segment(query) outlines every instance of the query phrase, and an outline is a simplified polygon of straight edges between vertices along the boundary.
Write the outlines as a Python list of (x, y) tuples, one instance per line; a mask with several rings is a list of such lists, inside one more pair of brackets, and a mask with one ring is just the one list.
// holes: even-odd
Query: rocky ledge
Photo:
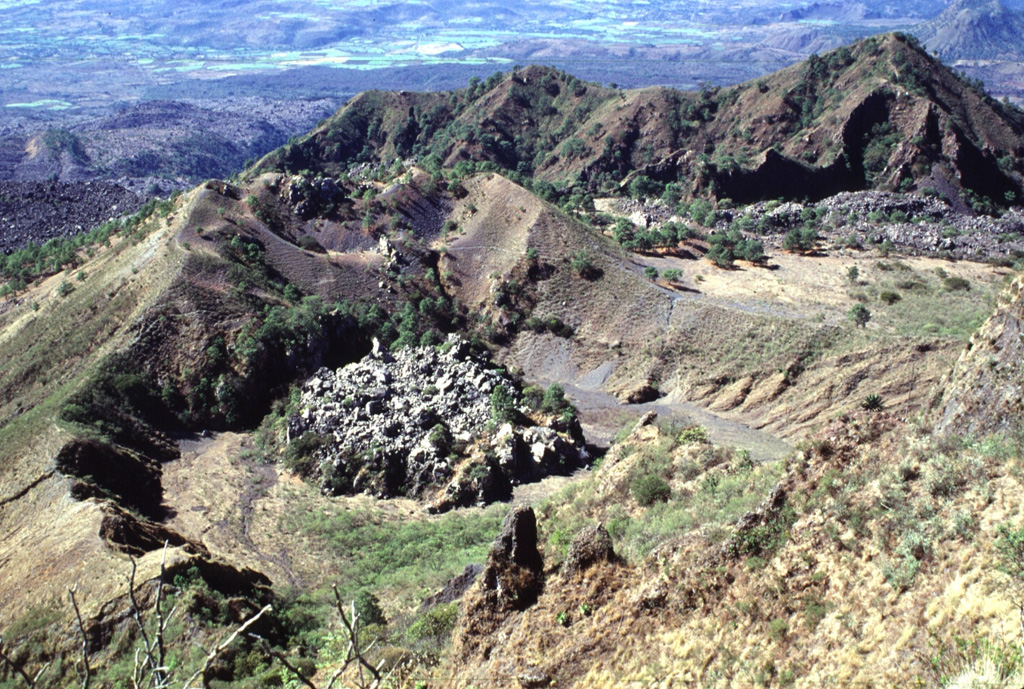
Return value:
[[(566, 474), (586, 465), (589, 459), (580, 425), (571, 413), (549, 418), (523, 407), (516, 381), (504, 371), (490, 366), (486, 360), (471, 353), (469, 344), (453, 336), (440, 347), (408, 347), (392, 354), (378, 344), (362, 361), (332, 371), (323, 367), (302, 386), (299, 412), (289, 419), (290, 438), (307, 437), (325, 491), (337, 494), (363, 492), (382, 497), (405, 495), (433, 501), (428, 509), (435, 512), (510, 498), (514, 485), (535, 481), (553, 474)], [(505, 403), (506, 423), (495, 422), (494, 407)]]

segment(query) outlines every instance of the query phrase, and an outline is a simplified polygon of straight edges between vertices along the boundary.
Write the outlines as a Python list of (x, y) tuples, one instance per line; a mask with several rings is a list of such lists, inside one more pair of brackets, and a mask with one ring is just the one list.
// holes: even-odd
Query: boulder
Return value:
[(570, 545), (562, 570), (566, 576), (574, 576), (582, 573), (594, 565), (616, 561), (611, 537), (602, 524), (583, 528), (574, 538)]

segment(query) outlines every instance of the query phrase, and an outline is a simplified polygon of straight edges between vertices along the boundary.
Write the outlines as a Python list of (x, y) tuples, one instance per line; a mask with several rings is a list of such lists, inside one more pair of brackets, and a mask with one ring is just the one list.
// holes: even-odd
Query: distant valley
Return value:
[[(502, 11), (485, 4), (327, 3), (314, 15), (302, 6), (274, 2), (214, 5), (194, 3), (185, 8), (155, 2), (143, 8), (102, 10), (61, 2), (38, 5), (13, 2), (0, 9), (0, 43), (8, 57), (0, 72), (0, 177), (13, 181), (107, 181), (122, 185), (141, 200), (179, 190), (208, 177), (226, 177), (294, 135), (303, 132), (356, 93), (370, 89), (449, 90), (515, 65), (550, 64), (590, 81), (630, 88), (661, 85), (687, 89), (744, 82), (863, 36), (886, 30), (919, 27), (943, 57), (974, 77), (982, 77), (996, 97), (1024, 95), (1024, 70), (1011, 49), (1020, 8), (965, 0), (945, 8), (940, 2), (903, 2), (880, 9), (853, 2), (817, 2), (795, 7), (738, 2), (711, 7), (664, 1), (640, 9), (629, 3), (549, 5), (540, 1)], [(7, 226), (23, 237), (28, 230), (8, 219)], [(106, 218), (85, 213), (83, 227)]]

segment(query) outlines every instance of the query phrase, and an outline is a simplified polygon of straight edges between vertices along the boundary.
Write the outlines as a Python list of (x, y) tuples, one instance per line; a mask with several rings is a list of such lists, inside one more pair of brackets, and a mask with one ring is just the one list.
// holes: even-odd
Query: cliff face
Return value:
[(935, 427), (937, 432), (944, 434), (979, 435), (994, 432), (1014, 431), (1020, 428), (1024, 406), (1024, 368), (1021, 363), (1024, 352), (1024, 277), (1017, 277), (1011, 284), (996, 311), (971, 339), (950, 375), (937, 404)]

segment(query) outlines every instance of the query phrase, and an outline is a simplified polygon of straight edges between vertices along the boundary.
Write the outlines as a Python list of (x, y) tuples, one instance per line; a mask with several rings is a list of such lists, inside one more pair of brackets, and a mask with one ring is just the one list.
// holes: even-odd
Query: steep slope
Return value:
[(1024, 13), (1006, 8), (999, 0), (957, 0), (952, 2), (936, 17), (914, 27), (914, 33), (929, 50), (933, 51), (946, 61), (951, 62), (959, 60), (1024, 60), (1024, 49), (1019, 38), (1024, 34)]
[(1019, 434), (1022, 429), (1024, 390), (1021, 362), (1024, 358), (1024, 299), (1022, 293), (1024, 278), (1018, 277), (1003, 296), (995, 313), (973, 336), (941, 388), (942, 394), (933, 402), (936, 433), (969, 436), (979, 436), (996, 432)]
[(309, 136), (265, 158), (256, 169), (317, 170), (333, 173), (356, 161), (391, 161), (396, 157), (417, 156), (429, 168), (451, 167), (468, 170), (487, 164), (559, 188), (565, 194), (613, 190), (638, 178), (676, 184), (685, 195), (708, 195), (742, 201), (770, 198), (819, 198), (845, 190), (938, 186), (989, 197), (999, 204), (1021, 196), (1019, 161), (1024, 116), (980, 94), (927, 54), (914, 39), (898, 34), (867, 39), (745, 85), (688, 93), (659, 88), (615, 92), (551, 70), (533, 67), (495, 76), (450, 94), (364, 93), (354, 99)]

